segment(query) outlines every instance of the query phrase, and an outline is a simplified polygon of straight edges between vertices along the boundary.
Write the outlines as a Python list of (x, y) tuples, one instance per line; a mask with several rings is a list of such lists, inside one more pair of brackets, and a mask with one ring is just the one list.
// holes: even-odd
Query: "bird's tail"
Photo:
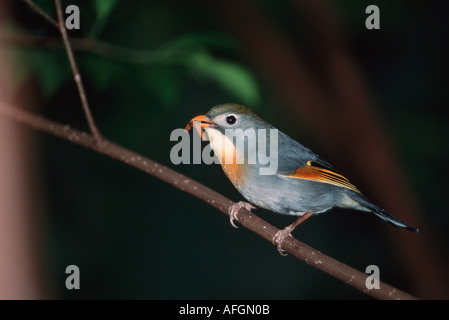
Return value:
[(379, 207), (374, 204), (361, 194), (357, 194), (357, 196), (355, 197), (351, 197), (352, 199), (356, 201), (370, 212), (374, 214), (385, 221), (386, 221), (394, 226), (403, 228), (413, 232), (417, 232), (420, 230), (418, 229), (410, 226), (405, 224), (405, 223), (390, 214), (383, 209)]

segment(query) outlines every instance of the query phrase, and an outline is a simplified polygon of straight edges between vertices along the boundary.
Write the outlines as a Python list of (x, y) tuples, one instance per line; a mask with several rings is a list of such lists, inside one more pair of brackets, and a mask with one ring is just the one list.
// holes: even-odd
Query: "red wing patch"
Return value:
[(287, 175), (281, 175), (290, 178), (297, 178), (301, 179), (310, 180), (326, 183), (346, 188), (354, 191), (358, 193), (361, 193), (354, 185), (350, 183), (348, 179), (341, 175), (330, 170), (318, 167), (312, 165), (311, 161), (308, 161), (306, 166), (298, 168), (295, 173)]

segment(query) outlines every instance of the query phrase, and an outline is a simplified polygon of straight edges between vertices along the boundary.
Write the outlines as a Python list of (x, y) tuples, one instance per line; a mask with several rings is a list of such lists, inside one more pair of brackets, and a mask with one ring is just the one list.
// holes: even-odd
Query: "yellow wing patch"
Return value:
[(330, 170), (318, 167), (312, 165), (310, 159), (305, 166), (298, 168), (294, 174), (286, 175), (281, 175), (290, 178), (296, 178), (308, 180), (317, 181), (334, 185), (347, 188), (361, 194), (361, 193), (354, 185), (350, 183), (348, 179), (341, 175)]

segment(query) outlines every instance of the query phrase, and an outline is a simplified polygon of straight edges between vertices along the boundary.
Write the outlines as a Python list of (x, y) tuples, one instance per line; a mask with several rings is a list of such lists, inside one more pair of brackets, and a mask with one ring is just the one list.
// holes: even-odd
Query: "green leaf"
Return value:
[(99, 19), (104, 19), (108, 17), (112, 11), (116, 6), (118, 2), (118, 0), (94, 0), (93, 2), (93, 6), (97, 13), (98, 20)]
[(160, 50), (168, 51), (173, 52), (182, 52), (196, 50), (200, 48), (218, 48), (228, 50), (235, 50), (237, 46), (236, 42), (232, 38), (227, 35), (222, 33), (209, 32), (207, 33), (199, 33), (185, 34), (174, 39), (170, 41), (161, 47)]
[(111, 13), (118, 4), (118, 0), (93, 0), (93, 7), (97, 14), (97, 19), (94, 24), (92, 28), (90, 33), (90, 37), (96, 38), (100, 35), (104, 28)]
[(236, 43), (229, 37), (220, 33), (208, 33), (196, 34), (186, 34), (178, 37), (166, 43), (153, 51), (148, 55), (147, 64), (158, 64), (160, 63), (173, 64), (185, 63), (185, 57), (190, 57), (194, 53), (204, 49), (218, 49), (228, 51), (236, 51)]
[(214, 81), (224, 89), (244, 104), (252, 105), (257, 104), (260, 98), (260, 91), (256, 81), (249, 69), (242, 65), (232, 61), (221, 59), (215, 57), (205, 50), (201, 50), (191, 54), (185, 58), (184, 65), (193, 72), (198, 75)]

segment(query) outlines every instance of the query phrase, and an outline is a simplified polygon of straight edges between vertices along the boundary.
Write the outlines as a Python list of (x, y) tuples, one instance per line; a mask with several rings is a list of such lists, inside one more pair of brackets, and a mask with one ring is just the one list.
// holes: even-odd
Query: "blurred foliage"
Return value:
[[(127, 63), (129, 67), (135, 64), (147, 77), (147, 89), (157, 96), (157, 103), (163, 107), (172, 107), (179, 103), (180, 91), (182, 87), (180, 83), (180, 73), (187, 73), (192, 77), (183, 81), (200, 81), (213, 82), (237, 101), (250, 105), (257, 105), (260, 99), (260, 90), (256, 78), (249, 68), (237, 61), (225, 56), (236, 55), (239, 49), (235, 42), (223, 33), (205, 31), (200, 33), (184, 33), (151, 50), (128, 49), (112, 47), (107, 50), (87, 52), (78, 62), (84, 66), (83, 71), (94, 79), (93, 84), (100, 90), (108, 89), (108, 83), (116, 81), (121, 76), (117, 62)], [(31, 65), (39, 78), (45, 98), (51, 98), (63, 84), (70, 80), (70, 70), (68, 65), (64, 64), (65, 54), (62, 50), (55, 51), (43, 50), (38, 47), (28, 52)], [(82, 21), (84, 27), (79, 32), (75, 31), (78, 36), (97, 40), (105, 28), (109, 17), (115, 11), (119, 1), (115, 0), (97, 0), (81, 6), (82, 17), (87, 11), (97, 18), (93, 22), (93, 26), (85, 27), (86, 23)], [(48, 1), (40, 3), (44, 9), (48, 9)]]
[(93, 0), (92, 4), (96, 12), (97, 18), (90, 32), (90, 36), (94, 38), (98, 38), (102, 32), (108, 20), (109, 16), (118, 4), (119, 0)]
[[(47, 135), (42, 137), (43, 150), (42, 165), (44, 171), (42, 185), (45, 190), (50, 266), (57, 295), (64, 298), (260, 299), (366, 298), (361, 293), (290, 257), (281, 258), (273, 247), (246, 230), (230, 228), (227, 218), (206, 204), (126, 165)], [(301, 141), (308, 138), (300, 125), (302, 120), (286, 116), (278, 106), (283, 102), (244, 53), (244, 44), (239, 44), (213, 12), (201, 2), (181, 1), (126, 1), (110, 0), (74, 1), (62, 5), (75, 4), (81, 8), (81, 30), (68, 32), (72, 38), (90, 38), (113, 46), (115, 53), (76, 51), (76, 55), (95, 117), (103, 134), (112, 140), (169, 166), (170, 134), (173, 129), (183, 127), (193, 116), (204, 113), (213, 105), (228, 102), (239, 102), (257, 109), (276, 126)], [(430, 222), (440, 243), (447, 245), (447, 174), (446, 164), (449, 159), (447, 112), (441, 113), (441, 106), (447, 106), (447, 22), (443, 13), (448, 5), (440, 4), (439, 10), (418, 1), (368, 1), (332, 0), (338, 15), (342, 18), (352, 52), (365, 73), (385, 120), (385, 125), (401, 160), (411, 187), (431, 214)], [(381, 266), (381, 279), (405, 290), (410, 289), (386, 238), (379, 234), (383, 223), (362, 215), (344, 212), (317, 216), (297, 233), (310, 245), (361, 270), (373, 263)], [(61, 122), (87, 129), (64, 48), (35, 47), (21, 49), (25, 57), (21, 69), (30, 70), (25, 80), (33, 79), (40, 89), (43, 115)], [(264, 0), (256, 3), (315, 65), (319, 65), (319, 55), (313, 55), (313, 41), (291, 2)], [(176, 166), (179, 171), (236, 200), (242, 199), (217, 166)], [(11, 1), (18, 30), (29, 35), (59, 37), (57, 31), (20, 1)], [(366, 4), (378, 4), (381, 8), (381, 30), (369, 33), (364, 27)], [(70, 264), (79, 265), (81, 272), (81, 291), (69, 291), (64, 289), (65, 267)], [(279, 227), (287, 225), (293, 219), (263, 212), (257, 213)], [(35, 0), (45, 11), (54, 16), (53, 0)]]

